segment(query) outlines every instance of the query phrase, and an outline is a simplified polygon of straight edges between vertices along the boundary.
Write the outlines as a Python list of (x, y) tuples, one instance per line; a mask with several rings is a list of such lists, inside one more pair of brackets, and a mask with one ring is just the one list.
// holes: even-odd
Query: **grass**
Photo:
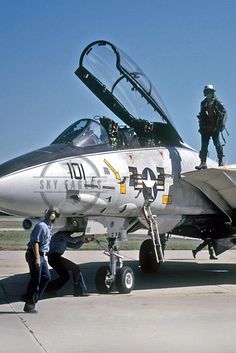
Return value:
[(30, 232), (24, 231), (0, 231), (0, 250), (22, 250), (26, 249), (27, 245), (27, 243), (29, 240)]
[[(27, 244), (29, 240), (30, 235), (30, 231), (0, 231), (0, 250), (24, 250), (27, 248)], [(181, 239), (177, 239), (172, 237), (167, 243), (166, 250), (190, 250), (195, 248), (199, 243), (197, 240)], [(138, 250), (140, 247), (144, 239), (139, 237), (131, 236), (128, 241), (121, 241), (119, 244), (119, 250)], [(95, 237), (99, 240), (99, 243), (95, 242), (91, 242), (82, 246), (81, 250), (105, 250), (107, 242), (106, 241), (106, 237), (103, 235)]]

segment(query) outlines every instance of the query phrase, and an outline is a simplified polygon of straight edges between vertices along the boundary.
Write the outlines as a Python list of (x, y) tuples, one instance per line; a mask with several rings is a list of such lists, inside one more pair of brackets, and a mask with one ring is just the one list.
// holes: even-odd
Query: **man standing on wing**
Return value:
[(215, 89), (212, 85), (208, 85), (204, 87), (204, 96), (206, 97), (201, 103), (200, 112), (198, 116), (199, 122), (199, 131), (201, 135), (201, 149), (199, 155), (201, 161), (200, 165), (195, 167), (198, 170), (207, 168), (206, 160), (208, 151), (208, 146), (211, 137), (216, 149), (218, 160), (218, 165), (223, 167), (223, 148), (220, 142), (219, 134), (225, 129), (225, 125), (227, 117), (226, 108), (225, 110), (224, 106), (218, 99), (215, 95)]

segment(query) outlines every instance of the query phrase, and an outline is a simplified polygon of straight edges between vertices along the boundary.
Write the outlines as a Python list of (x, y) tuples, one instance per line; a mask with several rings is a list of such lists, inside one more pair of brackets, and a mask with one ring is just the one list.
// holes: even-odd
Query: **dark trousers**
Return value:
[(209, 255), (212, 256), (214, 256), (214, 250), (213, 246), (212, 241), (208, 240), (204, 240), (203, 243), (199, 244), (197, 248), (195, 249), (195, 253), (199, 252), (200, 251), (205, 247), (208, 246)]
[(51, 278), (47, 263), (47, 262), (44, 256), (40, 256), (40, 266), (36, 266), (35, 263), (35, 257), (33, 252), (31, 251), (27, 251), (25, 255), (26, 260), (29, 266), (30, 274), (30, 280), (27, 287), (26, 296), (26, 302), (30, 304), (34, 304), (34, 306), (41, 297), (47, 285)]
[(213, 132), (215, 133), (208, 135), (210, 134), (202, 133), (201, 136), (201, 152), (200, 150), (199, 156), (201, 160), (201, 162), (206, 162), (207, 155), (208, 151), (208, 147), (211, 136), (216, 149), (217, 155), (219, 161), (222, 162), (223, 156), (223, 148), (220, 142), (219, 133), (220, 132)]
[(59, 277), (49, 283), (47, 287), (47, 291), (58, 290), (70, 279), (70, 271), (72, 272), (73, 282), (74, 282), (74, 286), (78, 286), (79, 285), (80, 277), (80, 270), (79, 265), (65, 258), (59, 253), (54, 253), (48, 254), (48, 261), (51, 267), (56, 271), (59, 276)]

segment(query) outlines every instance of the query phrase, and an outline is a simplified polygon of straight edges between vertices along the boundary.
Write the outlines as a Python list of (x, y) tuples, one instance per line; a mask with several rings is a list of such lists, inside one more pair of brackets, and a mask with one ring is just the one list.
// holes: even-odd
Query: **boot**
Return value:
[(79, 278), (79, 282), (74, 281), (74, 290), (73, 295), (76, 296), (90, 296), (87, 293), (87, 289), (84, 281), (82, 273), (80, 271)]
[(207, 169), (207, 165), (206, 162), (201, 162), (200, 165), (195, 167), (196, 171), (197, 170)]
[(209, 251), (209, 255), (210, 255), (209, 259), (213, 260), (217, 260), (218, 258), (215, 256), (213, 248), (212, 247)]
[(35, 309), (35, 304), (33, 304), (25, 303), (23, 310), (24, 312), (29, 313), (35, 313), (39, 312)]
[(74, 283), (74, 287), (73, 296), (77, 297), (81, 296), (79, 297), (86, 297), (90, 295), (84, 291), (79, 285), (78, 283)]
[(213, 254), (211, 255), (210, 255), (209, 259), (214, 260), (218, 260), (218, 258)]
[(222, 159), (219, 159), (218, 162), (218, 166), (220, 167), (224, 165)]

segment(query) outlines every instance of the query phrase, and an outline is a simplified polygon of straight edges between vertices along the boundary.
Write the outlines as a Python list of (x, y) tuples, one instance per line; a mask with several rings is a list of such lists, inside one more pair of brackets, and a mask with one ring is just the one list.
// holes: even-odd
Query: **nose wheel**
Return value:
[(129, 267), (125, 266), (117, 270), (116, 275), (112, 276), (109, 266), (101, 266), (96, 273), (95, 280), (95, 285), (98, 292), (99, 293), (103, 294), (107, 294), (112, 291), (116, 284), (116, 287), (119, 293), (123, 294), (127, 294), (131, 292), (133, 290), (135, 281), (134, 276), (133, 270)]
[(111, 275), (110, 267), (108, 266), (102, 266), (97, 270), (95, 278), (95, 285), (98, 292), (102, 294), (106, 294), (110, 292), (112, 289), (114, 282), (114, 280)]
[(96, 288), (99, 293), (106, 294), (112, 291), (115, 285), (119, 293), (124, 294), (128, 294), (133, 290), (135, 281), (134, 276), (133, 270), (127, 266), (123, 266), (122, 257), (118, 252), (117, 245), (117, 237), (108, 238), (108, 251), (103, 252), (110, 257), (110, 262), (109, 266), (107, 265), (100, 267), (97, 271), (95, 277), (95, 284)]
[(123, 267), (117, 271), (116, 278), (116, 286), (119, 293), (124, 294), (130, 293), (133, 290), (134, 286), (134, 275), (133, 271), (130, 267), (126, 266)]

